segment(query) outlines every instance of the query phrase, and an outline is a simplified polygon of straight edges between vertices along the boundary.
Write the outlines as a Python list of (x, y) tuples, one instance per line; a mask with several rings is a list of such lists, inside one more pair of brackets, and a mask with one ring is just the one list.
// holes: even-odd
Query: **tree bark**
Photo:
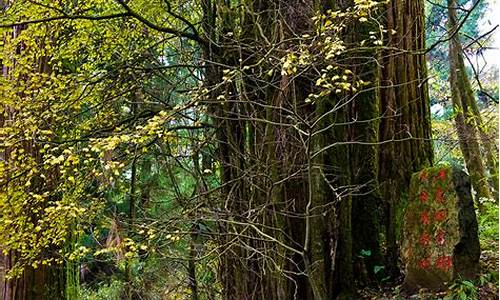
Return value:
[[(8, 273), (19, 260), (19, 253), (11, 249), (6, 249), (0, 240), (0, 299), (5, 300), (33, 300), (64, 299), (66, 295), (67, 281), (67, 272), (72, 272), (77, 268), (73, 264), (53, 265), (44, 265), (40, 262), (35, 265), (26, 266), (19, 277), (12, 278), (8, 278)], [(0, 155), (6, 171), (3, 175), (2, 182), (4, 183), (0, 189), (0, 193), (3, 193), (7, 199), (14, 189), (21, 193), (33, 193), (42, 194), (45, 190), (50, 190), (50, 186), (43, 186), (43, 178), (35, 177), (31, 186), (25, 188), (19, 181), (11, 180), (9, 169), (16, 169), (15, 162), (11, 158), (11, 153), (12, 149), (7, 148)], [(29, 140), (20, 144), (21, 149), (39, 165), (42, 163), (42, 157), (39, 146)], [(2, 106), (0, 116), (0, 127), (2, 127), (8, 122), (12, 122), (20, 115), (12, 107)], [(35, 61), (34, 72), (49, 74), (51, 71), (49, 64), (49, 57), (43, 56)], [(1, 64), (2, 72), (2, 76), (10, 80), (19, 80), (19, 78), (12, 78), (11, 72), (12, 68), (16, 68), (15, 60), (11, 68)], [(27, 26), (15, 26), (9, 34), (14, 38), (18, 37)], [(28, 208), (24, 213), (28, 215), (27, 222), (36, 223), (36, 215)], [(26, 50), (26, 46), (20, 43), (15, 50), (18, 54)], [(43, 251), (42, 256), (53, 249)], [(23, 94), (19, 94), (18, 97), (23, 97)]]
[(425, 54), (421, 54), (425, 49), (424, 18), (424, 2), (407, 0), (399, 1), (393, 0), (388, 2), (383, 19), (387, 31), (386, 42), (387, 48), (381, 52), (381, 63), (383, 67), (381, 71), (381, 115), (379, 131), (381, 144), (379, 150), (379, 180), (382, 198), (383, 216), (383, 222), (386, 242), (385, 265), (389, 275), (396, 277), (400, 275), (399, 269), (397, 264), (399, 256), (399, 244), (402, 226), (401, 222), (406, 204), (407, 195), (411, 174), (426, 166), (432, 165), (433, 152), (431, 141), (430, 111), (427, 81), (427, 71)]
[[(468, 77), (466, 71), (460, 42), (458, 38), (456, 8), (457, 4), (455, 0), (448, 0), (448, 11), (449, 43), (450, 81), (451, 95), (455, 116), (455, 120), (460, 146), (471, 181), (473, 187), (476, 192), (476, 204), (480, 206), (479, 197), (491, 198), (491, 195), (488, 183), (485, 168), (481, 156), (480, 146), (477, 126), (480, 125), (475, 123), (479, 113), (476, 106), (474, 105), (475, 101)], [(474, 107), (476, 107), (476, 115), (474, 112)], [(486, 156), (491, 159), (491, 154)], [(492, 162), (493, 168), (496, 163)], [(493, 170), (493, 175), (497, 172)]]
[[(305, 75), (279, 74), (267, 60), (298, 47), (293, 41), (313, 28), (311, 18), (318, 9), (322, 11), (337, 6), (326, 1), (243, 1), (241, 8), (242, 14), (235, 15), (236, 8), (230, 4), (205, 0), (203, 26), (207, 40), (214, 44), (204, 49), (206, 87), (210, 90), (206, 100), (217, 132), (222, 189), (219, 227), (221, 251), (220, 275), (224, 299), (311, 299), (354, 298), (355, 279), (375, 279), (375, 266), (384, 265), (383, 253), (391, 263), (398, 260), (398, 214), (404, 206), (403, 198), (412, 173), (431, 163), (430, 124), (426, 79), (425, 56), (409, 53), (424, 50), (423, 25), (423, 1), (390, 1), (386, 15), (379, 20), (397, 33), (388, 37), (387, 44), (397, 50), (379, 50), (346, 59), (359, 64), (354, 70), (372, 86), (346, 104), (344, 98), (334, 95), (324, 97), (313, 107), (305, 102), (315, 83)], [(236, 82), (221, 79), (232, 70), (241, 70), (241, 79)], [(359, 41), (369, 36), (370, 27), (352, 34), (353, 41)], [(381, 253), (381, 232), (385, 232), (389, 251)], [(314, 127), (309, 121), (333, 110)], [(370, 256), (359, 260), (360, 250), (370, 250)], [(333, 144), (338, 144), (315, 156), (310, 155)], [(241, 22), (241, 33), (234, 32), (235, 22)], [(396, 273), (397, 265), (393, 263), (390, 270)], [(241, 65), (257, 67), (242, 70)], [(297, 123), (288, 120), (301, 118)], [(359, 56), (370, 57), (367, 61)]]

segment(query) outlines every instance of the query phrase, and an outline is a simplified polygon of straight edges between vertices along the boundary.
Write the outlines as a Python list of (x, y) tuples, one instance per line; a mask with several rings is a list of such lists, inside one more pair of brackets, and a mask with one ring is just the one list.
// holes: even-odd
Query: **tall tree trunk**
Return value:
[[(19, 277), (9, 278), (8, 273), (16, 264), (19, 260), (19, 256), (16, 250), (10, 249), (0, 241), (0, 300), (34, 300), (63, 299), (68, 295), (65, 291), (68, 283), (66, 275), (74, 273), (76, 266), (71, 263), (59, 265), (45, 265), (40, 262), (25, 267)], [(15, 181), (11, 179), (9, 170), (18, 167), (11, 157), (12, 149), (6, 148), (0, 155), (3, 164), (4, 170), (0, 191), (3, 197), (10, 198), (9, 193), (26, 194), (34, 193), (41, 194), (50, 188), (41, 177), (33, 177), (31, 186), (25, 187), (24, 182), (20, 183), (19, 179)], [(43, 162), (39, 146), (32, 141), (28, 140), (20, 144), (23, 151), (39, 165)], [(2, 106), (0, 110), (0, 127), (14, 122), (19, 116), (18, 111), (9, 106)], [(43, 55), (35, 61), (34, 72), (49, 74), (51, 70), (49, 64), (49, 57)], [(21, 84), (26, 81), (19, 78), (12, 78), (12, 68), (16, 68), (15, 60), (10, 67), (1, 64), (2, 76), (9, 80), (16, 80)], [(27, 215), (27, 222), (36, 223), (36, 215), (31, 211), (36, 209), (28, 206), (26, 210), (22, 212)], [(27, 26), (14, 26), (10, 33), (12, 39), (16, 39)], [(16, 54), (22, 53), (27, 47), (21, 42), (16, 48)], [(46, 249), (41, 255), (47, 255), (56, 249)], [(71, 286), (70, 289), (76, 290), (76, 286)], [(24, 94), (19, 94), (18, 97), (24, 97)], [(6, 36), (3, 37), (5, 43)]]
[(475, 101), (469, 80), (467, 75), (463, 57), (461, 45), (459, 40), (456, 8), (457, 4), (456, 0), (448, 0), (448, 11), (449, 43), (450, 81), (451, 95), (455, 116), (456, 127), (459, 139), (460, 148), (464, 157), (465, 163), (470, 175), (472, 185), (477, 194), (476, 197), (476, 202), (479, 206), (479, 198), (484, 197), (491, 198), (491, 195), (484, 166), (481, 155), (477, 124), (475, 124), (476, 118), (474, 111), (474, 106), (478, 117), (477, 107), (473, 104)]
[(423, 53), (425, 46), (424, 23), (424, 1), (403, 0), (401, 1), (393, 0), (388, 2), (383, 20), (387, 30), (386, 44), (388, 48), (382, 51), (381, 56), (381, 106), (379, 164), (379, 179), (383, 205), (386, 245), (386, 269), (390, 275), (399, 276), (399, 269), (397, 264), (399, 255), (399, 240), (401, 232), (401, 222), (405, 206), (410, 177), (412, 173), (432, 164), (433, 153), (431, 139), (430, 113), (427, 80), (427, 72), (425, 55), (416, 53)]
[[(360, 52), (357, 56), (367, 58), (353, 60), (355, 74), (360, 74), (361, 80), (371, 83), (369, 87), (355, 96), (350, 108), (350, 119), (355, 120), (350, 129), (350, 139), (353, 143), (350, 148), (352, 183), (357, 186), (353, 196), (352, 205), (352, 216), (353, 256), (356, 276), (360, 283), (365, 284), (374, 279), (374, 266), (383, 264), (381, 255), (380, 242), (380, 215), (381, 199), (378, 178), (379, 148), (378, 144), (379, 138), (380, 96), (379, 89), (380, 76), (377, 64), (379, 51), (369, 50)], [(378, 26), (361, 24), (355, 30), (354, 39), (361, 41), (370, 38), (370, 32), (376, 32)]]

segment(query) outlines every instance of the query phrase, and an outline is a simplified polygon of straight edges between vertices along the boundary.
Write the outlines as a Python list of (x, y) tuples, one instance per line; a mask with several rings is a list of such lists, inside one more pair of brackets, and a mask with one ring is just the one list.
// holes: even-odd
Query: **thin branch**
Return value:
[(50, 22), (60, 20), (90, 20), (95, 21), (111, 19), (118, 18), (122, 18), (131, 17), (132, 15), (128, 13), (119, 13), (115, 14), (101, 16), (79, 15), (64, 15), (56, 16), (40, 19), (29, 20), (11, 23), (4, 24), (0, 24), (0, 28), (7, 28), (26, 25)]
[(114, 0), (119, 4), (126, 10), (128, 14), (142, 23), (151, 28), (158, 31), (175, 35), (176, 36), (187, 38), (197, 42), (204, 46), (208, 46), (209, 42), (203, 39), (195, 32), (193, 33), (183, 32), (172, 28), (160, 26), (148, 20), (133, 10), (126, 4), (124, 0)]

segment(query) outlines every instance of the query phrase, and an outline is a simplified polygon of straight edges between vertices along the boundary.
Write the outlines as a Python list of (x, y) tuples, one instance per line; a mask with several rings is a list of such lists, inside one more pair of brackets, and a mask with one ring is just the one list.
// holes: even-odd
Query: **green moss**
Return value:
[(499, 209), (498, 204), (491, 202), (486, 202), (483, 206), (483, 211), (479, 214), (478, 221), (478, 228), (480, 237), (481, 247), (482, 249), (491, 250), (498, 250), (498, 240), (499, 232), (498, 227), (499, 219), (498, 221)]
[(408, 203), (408, 193), (404, 191), (398, 201), (396, 201), (394, 211), (395, 209), (395, 216), (394, 221), (395, 225), (395, 229), (396, 241), (400, 241), (402, 237), (404, 221), (404, 217)]

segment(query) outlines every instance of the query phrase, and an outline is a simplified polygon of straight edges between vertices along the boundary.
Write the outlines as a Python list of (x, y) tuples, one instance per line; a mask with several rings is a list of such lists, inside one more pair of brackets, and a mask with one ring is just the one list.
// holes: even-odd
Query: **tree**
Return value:
[(481, 156), (480, 139), (485, 147), (486, 160), (490, 169), (493, 181), (493, 185), (497, 190), (498, 174), (497, 160), (493, 153), (491, 141), (487, 136), (483, 128), (483, 123), (474, 96), (464, 63), (464, 56), (462, 52), (462, 47), (458, 37), (458, 25), (456, 11), (457, 3), (453, 0), (448, 0), (448, 7), (449, 40), (450, 74), (450, 79), (451, 97), (455, 114), (455, 121), (461, 150), (464, 156), (465, 163), (470, 174), (472, 184), (477, 193), (477, 203), (479, 204), (479, 197), (491, 198), (490, 187), (487, 179), (486, 172)]

